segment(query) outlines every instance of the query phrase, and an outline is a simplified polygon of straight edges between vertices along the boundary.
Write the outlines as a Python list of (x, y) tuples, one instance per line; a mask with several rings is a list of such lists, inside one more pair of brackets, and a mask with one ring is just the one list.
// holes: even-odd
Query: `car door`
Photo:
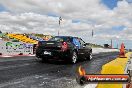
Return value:
[(81, 38), (78, 38), (78, 39), (80, 43), (79, 55), (81, 58), (85, 58), (86, 56), (87, 51), (85, 43)]
[(73, 38), (73, 43), (75, 46), (77, 50), (79, 50), (81, 46), (80, 41), (79, 42), (78, 38)]
[(85, 42), (80, 38), (73, 38), (73, 42), (77, 49), (79, 58), (85, 58), (88, 53), (87, 54), (88, 51), (86, 50), (88, 50), (86, 46), (85, 47)]

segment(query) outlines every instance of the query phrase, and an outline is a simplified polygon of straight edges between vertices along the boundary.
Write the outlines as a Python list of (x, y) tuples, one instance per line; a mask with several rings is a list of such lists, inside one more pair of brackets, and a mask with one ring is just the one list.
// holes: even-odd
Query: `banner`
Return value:
[(3, 54), (6, 55), (17, 55), (21, 53), (26, 55), (29, 54), (33, 54), (33, 44), (24, 43), (18, 42), (13, 42), (7, 41), (9, 42), (1, 41), (0, 42), (0, 54), (1, 52), (3, 56)]

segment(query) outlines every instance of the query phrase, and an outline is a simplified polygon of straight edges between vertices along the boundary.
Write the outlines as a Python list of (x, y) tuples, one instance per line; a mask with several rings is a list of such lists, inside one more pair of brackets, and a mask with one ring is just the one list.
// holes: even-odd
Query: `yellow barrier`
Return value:
[[(125, 58), (117, 58), (114, 60), (102, 66), (102, 69), (101, 74), (125, 74), (125, 70), (127, 62), (129, 58), (132, 53), (130, 52), (125, 55), (127, 57)], [(123, 88), (123, 84), (99, 84), (98, 83), (97, 88)]]

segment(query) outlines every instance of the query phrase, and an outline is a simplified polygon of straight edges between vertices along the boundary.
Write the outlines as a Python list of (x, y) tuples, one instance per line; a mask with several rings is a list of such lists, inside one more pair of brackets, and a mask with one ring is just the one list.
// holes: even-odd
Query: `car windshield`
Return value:
[(67, 37), (54, 37), (49, 40), (50, 41), (68, 41), (69, 38)]

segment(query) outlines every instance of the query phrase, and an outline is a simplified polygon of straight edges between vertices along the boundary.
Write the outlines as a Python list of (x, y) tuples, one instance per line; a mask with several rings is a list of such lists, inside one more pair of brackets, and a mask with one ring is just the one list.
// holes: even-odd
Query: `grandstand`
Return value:
[(39, 40), (40, 41), (46, 41), (52, 37), (53, 36), (48, 35), (38, 34), (32, 34), (34, 33), (30, 34), (24, 34), (10, 33), (2, 33), (0, 30), (0, 40), (6, 41), (19, 42), (27, 43), (32, 44), (37, 44)]
[(48, 40), (53, 37), (50, 35), (38, 34), (29, 34), (30, 37), (34, 39), (42, 41), (43, 40)]
[(10, 39), (14, 39), (19, 41), (20, 42), (33, 44), (37, 44), (39, 42), (35, 40), (30, 38), (27, 36), (23, 34), (7, 34), (7, 35)]

